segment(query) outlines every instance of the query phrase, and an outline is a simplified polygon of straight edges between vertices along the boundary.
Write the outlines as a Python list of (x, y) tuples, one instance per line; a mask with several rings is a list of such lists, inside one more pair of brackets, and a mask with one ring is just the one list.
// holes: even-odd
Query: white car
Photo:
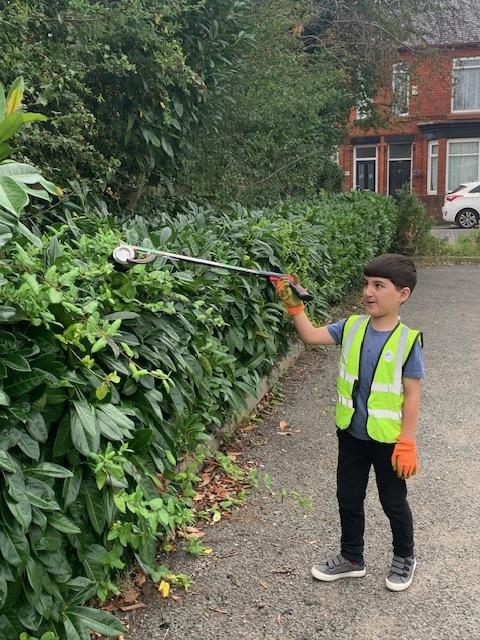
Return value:
[(478, 226), (480, 215), (480, 182), (470, 182), (461, 184), (447, 195), (445, 197), (444, 205), (442, 209), (442, 219), (449, 222), (455, 222), (460, 228), (467, 229)]

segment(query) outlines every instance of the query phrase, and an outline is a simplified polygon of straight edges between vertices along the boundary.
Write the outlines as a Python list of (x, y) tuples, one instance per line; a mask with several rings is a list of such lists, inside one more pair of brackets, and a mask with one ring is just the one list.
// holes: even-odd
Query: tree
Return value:
[(274, 3), (258, 0), (251, 5), (256, 27), (255, 35), (256, 45), (246, 57), (242, 72), (233, 80), (224, 119), (215, 126), (204, 129), (196, 140), (194, 152), (179, 180), (185, 191), (211, 199), (220, 195), (247, 203), (261, 204), (289, 196), (313, 194), (324, 188), (339, 188), (340, 178), (335, 162), (335, 150), (342, 138), (349, 110), (353, 102), (349, 81), (332, 56), (324, 51), (310, 54), (305, 50), (298, 25), (312, 17), (308, 4), (294, 0), (278, 0)]
[(94, 190), (103, 190), (121, 205), (133, 205), (148, 183), (167, 183), (182, 163), (183, 154), (190, 144), (193, 132), (200, 122), (217, 118), (221, 107), (216, 97), (222, 94), (249, 37), (243, 26), (246, 4), (238, 0), (121, 0), (113, 3), (108, 0), (26, 0), (0, 3), (0, 61), (6, 82), (18, 75), (28, 75), (30, 82), (26, 89), (30, 105), (51, 118), (41, 133), (31, 129), (22, 134), (22, 149), (25, 159), (49, 165), (51, 174), (60, 185), (73, 178), (87, 181)]

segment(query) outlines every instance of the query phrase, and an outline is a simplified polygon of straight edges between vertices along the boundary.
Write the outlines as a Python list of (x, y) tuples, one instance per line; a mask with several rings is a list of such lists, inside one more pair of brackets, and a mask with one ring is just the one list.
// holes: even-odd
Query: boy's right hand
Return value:
[[(289, 315), (294, 316), (299, 314), (304, 311), (304, 304), (296, 295), (290, 286), (288, 279), (279, 279), (275, 281), (275, 285), (278, 296), (284, 305)], [(295, 277), (295, 281), (298, 282), (298, 281)]]

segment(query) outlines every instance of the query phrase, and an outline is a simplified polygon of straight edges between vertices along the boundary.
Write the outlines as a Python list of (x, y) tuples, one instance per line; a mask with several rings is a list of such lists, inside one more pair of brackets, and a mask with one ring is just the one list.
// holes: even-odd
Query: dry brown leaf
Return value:
[(258, 579), (257, 580), (258, 584), (264, 588), (266, 590), (268, 590), (269, 586), (267, 583)]
[(187, 539), (196, 538), (198, 539), (203, 537), (204, 535), (205, 537), (205, 532), (203, 531), (199, 531), (195, 532), (184, 534), (184, 537)]
[(228, 612), (222, 609), (217, 608), (215, 607), (209, 606), (208, 608), (213, 611), (219, 613), (224, 614), (228, 614)]
[(123, 591), (120, 596), (122, 601), (127, 605), (132, 604), (136, 602), (138, 598), (138, 591), (135, 589), (128, 589), (124, 591)]
[(139, 572), (135, 577), (134, 579), (134, 583), (138, 586), (140, 586), (144, 585), (146, 581), (146, 577), (144, 573), (143, 572)]
[(199, 501), (203, 500), (206, 496), (204, 495), (206, 494), (198, 493), (193, 497), (193, 500), (198, 502)]
[(279, 422), (279, 427), (280, 431), (284, 431), (288, 425), (288, 422), (284, 420), (283, 420)]
[(125, 612), (133, 611), (138, 609), (145, 608), (146, 608), (147, 604), (140, 602), (126, 606), (124, 606), (120, 607), (121, 610)]
[(206, 473), (202, 473), (204, 474), (201, 474), (202, 480), (201, 484), (197, 485), (199, 486), (199, 488), (203, 487), (207, 485), (211, 482), (211, 478), (212, 479), (210, 475)]
[(257, 428), (258, 425), (253, 424), (249, 424), (245, 426), (241, 428), (240, 427), (240, 431), (247, 432), (251, 431)]

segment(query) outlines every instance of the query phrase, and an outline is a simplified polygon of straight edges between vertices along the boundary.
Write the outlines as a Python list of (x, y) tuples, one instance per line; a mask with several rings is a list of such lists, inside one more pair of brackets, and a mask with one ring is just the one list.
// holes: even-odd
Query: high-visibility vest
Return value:
[[(410, 329), (400, 321), (388, 338), (382, 350), (375, 369), (367, 403), (367, 433), (374, 440), (385, 443), (392, 443), (396, 441), (401, 431), (403, 400), (402, 369), (417, 339), (421, 338), (421, 332)], [(370, 321), (370, 315), (353, 315), (346, 320), (342, 337), (341, 350), (337, 380), (336, 424), (339, 429), (349, 428), (355, 409), (355, 396), (359, 386), (360, 358), (365, 334)]]

